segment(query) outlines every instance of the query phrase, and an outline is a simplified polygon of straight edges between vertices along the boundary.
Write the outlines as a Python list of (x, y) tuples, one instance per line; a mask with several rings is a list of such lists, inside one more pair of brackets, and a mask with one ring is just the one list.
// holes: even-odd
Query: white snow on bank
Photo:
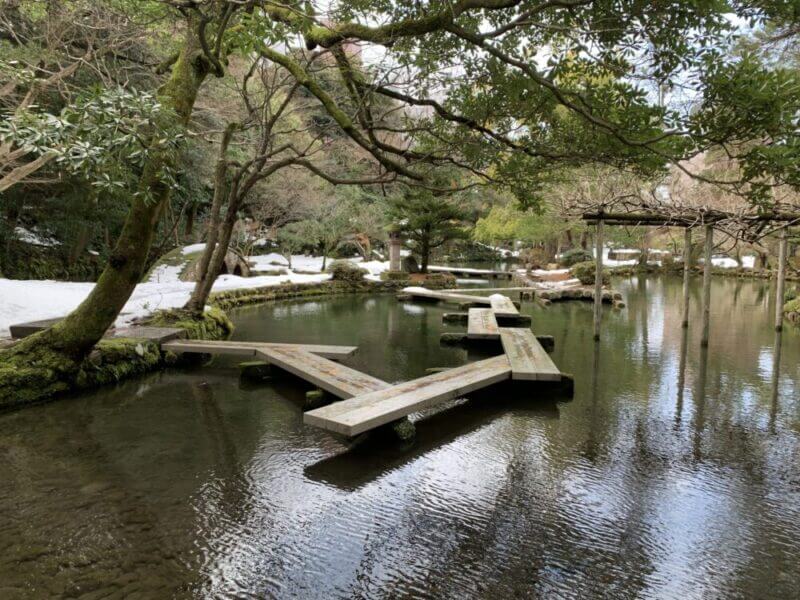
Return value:
[(476, 274), (493, 274), (495, 271), (488, 269), (466, 268), (458, 267), (436, 266), (431, 265), (428, 268), (429, 271), (438, 272), (454, 272)]
[(174, 283), (180, 281), (179, 277), (185, 265), (172, 265), (162, 264), (155, 267), (152, 271), (148, 279), (148, 283)]
[(198, 243), (183, 247), (182, 252), (183, 255), (187, 255), (195, 253), (201, 252), (205, 249), (206, 245), (205, 243)]
[[(94, 287), (93, 283), (29, 280), (10, 280), (0, 278), (0, 337), (9, 336), (9, 326), (13, 324), (65, 316), (79, 305), (89, 294)], [(153, 311), (183, 306), (190, 296), (195, 283), (179, 281), (179, 275), (185, 265), (159, 265), (153, 271), (148, 281), (137, 286), (116, 323), (118, 327), (127, 325), (135, 318), (145, 316)], [(223, 275), (218, 278), (213, 288), (214, 292), (279, 285), (285, 283), (312, 283), (328, 280), (331, 276), (326, 273), (303, 274), (294, 271), (320, 271), (323, 257), (292, 256), (293, 269), (285, 275), (252, 277), (247, 278), (231, 275)], [(358, 258), (349, 260), (370, 271), (366, 278), (374, 281), (379, 279), (380, 273), (388, 269), (388, 262), (372, 261), (364, 263)], [(285, 258), (275, 253), (252, 258), (258, 271), (277, 268), (269, 262), (287, 263)], [(203, 244), (184, 247), (183, 254), (189, 254), (203, 249)]]
[[(720, 256), (722, 257), (712, 257), (711, 261), (713, 267), (728, 268), (737, 268), (739, 265), (735, 259), (728, 257)], [(753, 269), (755, 264), (755, 256), (742, 256), (742, 268), (749, 269)], [(705, 263), (704, 259), (699, 259), (699, 263)]]
[[(94, 288), (94, 283), (78, 283), (54, 281), (20, 280), (0, 279), (0, 337), (8, 335), (9, 326), (13, 324), (65, 316), (82, 302)], [(194, 286), (194, 282), (168, 281), (152, 281), (138, 285), (116, 322), (117, 326), (124, 326), (137, 317), (145, 316), (153, 311), (183, 306), (188, 299)], [(302, 275), (294, 274), (290, 276), (270, 276), (246, 278), (230, 275), (224, 275), (218, 278), (213, 288), (214, 292), (245, 288), (252, 288), (277, 285), (284, 283), (309, 283), (327, 280), (330, 276), (326, 274), (314, 275)]]

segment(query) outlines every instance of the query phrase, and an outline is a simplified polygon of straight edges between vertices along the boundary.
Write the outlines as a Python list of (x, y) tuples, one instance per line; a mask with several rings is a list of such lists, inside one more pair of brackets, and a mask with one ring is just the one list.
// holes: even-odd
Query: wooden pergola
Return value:
[(738, 215), (721, 211), (703, 211), (695, 213), (662, 214), (650, 212), (631, 213), (595, 212), (582, 214), (582, 220), (596, 225), (595, 247), (596, 263), (594, 313), (594, 340), (600, 340), (602, 308), (603, 230), (604, 225), (622, 226), (669, 227), (684, 227), (682, 328), (689, 327), (689, 286), (691, 239), (691, 230), (696, 227), (703, 227), (705, 234), (702, 309), (702, 331), (701, 344), (707, 347), (709, 340), (713, 238), (715, 224), (732, 221), (746, 227), (778, 223), (783, 224), (780, 232), (775, 317), (775, 330), (781, 332), (783, 321), (782, 309), (785, 285), (788, 240), (786, 227), (800, 222), (800, 213), (774, 213), (750, 215)]

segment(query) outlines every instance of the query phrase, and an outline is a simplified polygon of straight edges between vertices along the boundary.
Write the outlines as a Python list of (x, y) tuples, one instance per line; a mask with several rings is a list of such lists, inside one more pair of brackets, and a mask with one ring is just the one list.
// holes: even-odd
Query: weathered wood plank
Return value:
[(186, 330), (179, 328), (138, 326), (129, 327), (116, 329), (108, 333), (106, 337), (117, 338), (123, 338), (144, 339), (154, 342), (163, 343), (181, 338), (186, 335)]
[(458, 267), (438, 266), (429, 266), (428, 269), (432, 272), (440, 272), (449, 273), (454, 275), (471, 276), (493, 278), (504, 278), (511, 279), (513, 275), (513, 272), (507, 271)]
[(496, 316), (511, 316), (518, 315), (519, 311), (511, 300), (506, 296), (499, 294), (494, 294), (489, 297), (492, 310), (495, 312)]
[(512, 379), (519, 380), (531, 380), (552, 381), (561, 380), (561, 372), (530, 330), (522, 328), (499, 328), (502, 345), (512, 369)]
[(479, 296), (454, 293), (450, 293), (442, 291), (429, 290), (425, 288), (412, 286), (402, 289), (402, 293), (413, 297), (428, 298), (457, 304), (462, 303), (471, 303), (489, 306), (491, 302), (488, 297)]
[(468, 322), (467, 337), (470, 339), (495, 339), (499, 338), (498, 324), (494, 314), (493, 309), (489, 308), (484, 309), (480, 308), (471, 308), (468, 313)]
[(297, 347), (270, 345), (263, 345), (256, 349), (256, 355), (290, 373), (312, 383), (322, 389), (340, 398), (350, 398), (390, 387), (388, 383), (346, 366), (339, 364)]
[(372, 392), (305, 413), (304, 423), (349, 436), (354, 436), (442, 402), (447, 401), (510, 378), (511, 368), (505, 354), (424, 377)]
[(307, 344), (294, 344), (234, 341), (179, 340), (162, 344), (162, 349), (178, 353), (197, 353), (251, 357), (255, 356), (257, 349), (265, 346), (281, 348), (293, 348), (302, 349), (314, 354), (330, 359), (342, 359), (353, 355), (358, 348), (354, 346), (338, 346)]
[(57, 318), (47, 319), (15, 324), (9, 326), (9, 331), (12, 338), (17, 339), (21, 339), (48, 328), (64, 319), (62, 316)]

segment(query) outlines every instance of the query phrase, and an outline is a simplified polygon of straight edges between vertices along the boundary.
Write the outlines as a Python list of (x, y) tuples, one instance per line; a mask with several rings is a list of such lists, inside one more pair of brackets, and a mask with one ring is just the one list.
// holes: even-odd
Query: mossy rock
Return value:
[(234, 326), (223, 310), (214, 306), (206, 309), (202, 315), (198, 315), (192, 312), (181, 309), (174, 309), (156, 312), (143, 321), (144, 325), (160, 327), (173, 327), (185, 330), (189, 339), (212, 340), (228, 339), (233, 332)]
[(785, 304), (783, 308), (783, 312), (786, 318), (794, 325), (800, 327), (800, 298), (795, 298)]
[[(571, 274), (576, 278), (584, 285), (592, 285), (595, 281), (596, 265), (594, 261), (587, 261), (573, 265), (570, 269)], [(603, 285), (608, 285), (610, 282), (610, 275), (608, 271), (604, 269), (602, 275), (602, 281)]]
[(589, 262), (593, 260), (593, 254), (587, 250), (580, 248), (573, 248), (562, 253), (558, 260), (560, 265), (564, 267), (571, 267), (584, 262)]
[(383, 281), (409, 281), (410, 277), (409, 273), (402, 271), (385, 271), (381, 273), (380, 278)]
[(424, 282), (425, 287), (432, 289), (443, 289), (456, 287), (457, 279), (454, 275), (447, 273), (429, 273), (425, 275)]

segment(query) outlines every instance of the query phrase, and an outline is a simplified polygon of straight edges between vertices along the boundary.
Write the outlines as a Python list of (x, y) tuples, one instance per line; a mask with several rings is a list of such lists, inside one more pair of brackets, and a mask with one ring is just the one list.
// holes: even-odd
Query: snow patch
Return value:
[(47, 247), (52, 247), (60, 245), (60, 242), (54, 238), (43, 234), (35, 230), (30, 230), (19, 226), (15, 228), (14, 233), (17, 239), (28, 244)]

